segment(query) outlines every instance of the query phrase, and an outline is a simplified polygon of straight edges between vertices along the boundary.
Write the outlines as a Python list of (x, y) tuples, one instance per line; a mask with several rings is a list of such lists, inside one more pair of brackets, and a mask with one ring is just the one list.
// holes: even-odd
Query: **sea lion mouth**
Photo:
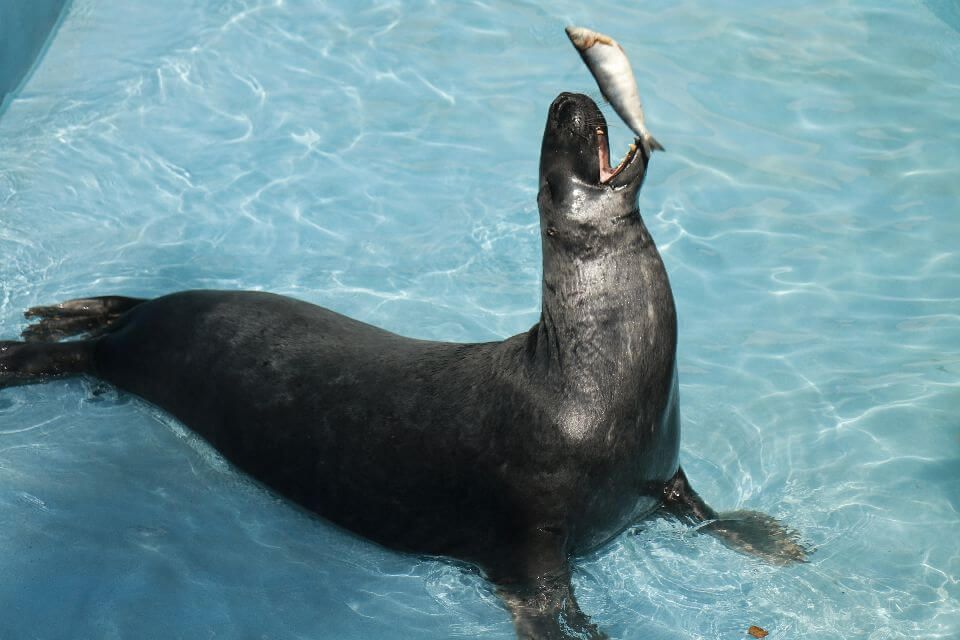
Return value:
[(597, 149), (599, 165), (599, 184), (607, 185), (617, 176), (636, 158), (639, 147), (639, 139), (630, 144), (628, 150), (616, 167), (611, 167), (610, 162), (609, 139), (605, 128), (598, 126), (595, 131), (597, 139)]
[(637, 141), (629, 147), (623, 157), (614, 159), (616, 166), (612, 166), (609, 142), (609, 131), (605, 117), (594, 101), (586, 95), (563, 92), (554, 100), (549, 111), (542, 144), (540, 171), (541, 179), (549, 182), (556, 196), (561, 191), (585, 188), (600, 191), (637, 187), (642, 183), (647, 161), (647, 150)]

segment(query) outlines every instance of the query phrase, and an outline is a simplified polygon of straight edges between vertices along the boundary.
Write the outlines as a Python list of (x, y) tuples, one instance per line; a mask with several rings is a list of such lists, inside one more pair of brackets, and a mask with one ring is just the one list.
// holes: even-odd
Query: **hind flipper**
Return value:
[(55, 342), (65, 338), (81, 335), (90, 336), (107, 326), (99, 317), (66, 317), (64, 318), (48, 318), (30, 325), (22, 331), (21, 336), (25, 342)]
[(24, 315), (29, 318), (81, 317), (120, 315), (147, 300), (144, 299), (120, 296), (99, 296), (101, 297), (86, 298), (69, 300), (59, 304), (33, 307), (27, 310)]
[(51, 342), (78, 335), (95, 336), (100, 334), (125, 313), (146, 300), (119, 296), (100, 297), (71, 300), (55, 305), (33, 307), (25, 312), (25, 317), (38, 320), (24, 330), (21, 335), (26, 342)]
[(776, 565), (785, 565), (805, 561), (811, 550), (802, 544), (797, 533), (781, 524), (771, 516), (756, 511), (715, 512), (692, 488), (681, 468), (664, 489), (664, 508), (678, 518), (692, 524), (703, 524), (696, 530), (712, 535), (735, 551), (754, 556)]
[(94, 341), (78, 341), (62, 343), (29, 343), (9, 341), (0, 341), (0, 388), (20, 385), (40, 383), (49, 379), (80, 374), (89, 371), (93, 361)]

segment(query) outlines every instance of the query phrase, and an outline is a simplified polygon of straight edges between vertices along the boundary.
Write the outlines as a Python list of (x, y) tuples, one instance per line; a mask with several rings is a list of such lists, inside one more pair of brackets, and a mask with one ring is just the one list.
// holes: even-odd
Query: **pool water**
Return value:
[[(750, 624), (766, 628), (772, 640), (810, 638), (957, 638), (960, 634), (960, 110), (960, 11), (956, 2), (862, 2), (752, 3), (493, 2), (460, 3), (74, 0), (45, 57), (0, 120), (0, 337), (18, 335), (26, 306), (93, 294), (157, 295), (186, 288), (264, 289), (299, 297), (406, 335), (463, 342), (499, 339), (529, 329), (539, 314), (540, 252), (535, 198), (539, 147), (547, 107), (560, 90), (598, 92), (561, 28), (578, 23), (612, 34), (631, 55), (652, 131), (669, 151), (654, 157), (639, 204), (669, 270), (679, 311), (684, 465), (695, 487), (715, 508), (764, 510), (797, 528), (817, 550), (807, 565), (768, 567), (672, 522), (652, 520), (579, 563), (574, 582), (581, 605), (614, 639), (745, 638)], [(481, 577), (454, 564), (398, 554), (359, 540), (286, 504), (235, 471), (160, 411), (91, 381), (80, 379), (0, 391), (0, 638), (511, 639), (510, 618)], [(607, 107), (614, 156), (626, 149), (629, 133)]]

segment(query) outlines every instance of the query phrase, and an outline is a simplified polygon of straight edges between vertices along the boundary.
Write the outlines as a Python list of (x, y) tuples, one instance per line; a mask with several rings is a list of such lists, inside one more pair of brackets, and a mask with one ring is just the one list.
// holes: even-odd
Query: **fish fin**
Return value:
[(665, 151), (665, 148), (651, 135), (647, 134), (646, 141), (647, 145), (652, 152), (652, 150)]
[(609, 46), (616, 46), (622, 50), (622, 48), (614, 39), (607, 35), (596, 32), (592, 35), (594, 36), (594, 44), (598, 43)]

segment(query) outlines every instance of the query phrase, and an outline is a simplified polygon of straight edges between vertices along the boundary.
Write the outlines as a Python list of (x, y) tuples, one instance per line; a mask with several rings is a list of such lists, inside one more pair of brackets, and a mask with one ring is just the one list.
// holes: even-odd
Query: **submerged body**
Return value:
[[(543, 254), (543, 295), (541, 320), (528, 331), (501, 342), (459, 344), (408, 339), (302, 301), (256, 292), (188, 291), (149, 300), (113, 297), (83, 299), (28, 311), (38, 321), (24, 332), (25, 342), (0, 342), (0, 387), (77, 374), (95, 375), (168, 411), (218, 449), (232, 463), (286, 497), (340, 525), (391, 548), (418, 553), (448, 555), (477, 564), (492, 581), (512, 615), (520, 639), (606, 638), (579, 609), (570, 586), (570, 558), (597, 547), (660, 506), (743, 550), (777, 561), (800, 560), (804, 554), (772, 520), (757, 513), (721, 518), (692, 491), (678, 465), (679, 427), (676, 358), (676, 314), (665, 268), (635, 205), (649, 155), (632, 151), (610, 179), (601, 181), (607, 129), (597, 106), (587, 97), (562, 93), (550, 108), (542, 146), (539, 193)], [(58, 339), (80, 334), (87, 339), (58, 343)]]
[[(646, 484), (661, 486), (676, 473), (679, 430), (669, 410), (673, 382), (671, 362), (650, 362), (664, 374), (649, 377), (646, 396), (663, 398), (645, 411), (638, 398), (608, 409), (607, 424), (590, 415), (573, 424), (568, 413), (571, 403), (604, 402), (603, 397), (551, 376), (551, 330), (540, 326), (500, 343), (458, 344), (408, 339), (299, 300), (258, 292), (194, 291), (174, 294), (136, 305), (95, 345), (94, 374), (165, 409), (210, 442), (235, 465), (301, 505), (360, 534), (394, 548), (421, 553), (450, 555), (480, 564), (489, 574), (503, 575), (518, 558), (505, 558), (502, 550), (516, 547), (539, 528), (562, 530), (569, 552), (588, 551), (660, 505), (659, 497), (642, 494)], [(664, 332), (676, 331), (671, 309)], [(622, 428), (641, 419), (643, 428)]]
[(584, 62), (594, 77), (603, 96), (641, 141), (647, 154), (655, 150), (664, 150), (661, 144), (650, 134), (645, 125), (643, 108), (637, 85), (629, 60), (619, 43), (604, 34), (580, 27), (566, 27), (566, 33), (580, 54)]

